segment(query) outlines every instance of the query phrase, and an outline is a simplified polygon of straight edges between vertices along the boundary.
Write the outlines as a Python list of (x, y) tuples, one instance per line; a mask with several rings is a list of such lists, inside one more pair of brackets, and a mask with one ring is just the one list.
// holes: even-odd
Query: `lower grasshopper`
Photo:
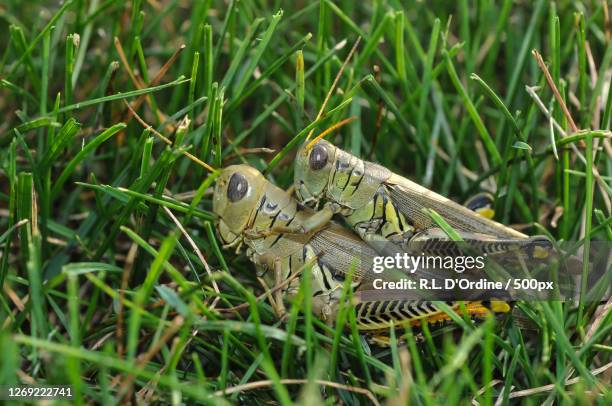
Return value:
[(425, 210), (433, 209), (449, 224), (470, 247), (488, 254), (503, 253), (507, 251), (520, 251), (529, 259), (547, 258), (553, 246), (545, 236), (531, 237), (494, 221), (452, 201), (375, 163), (365, 161), (336, 147), (326, 140), (315, 140), (305, 142), (298, 152), (295, 163), (294, 186), (298, 201), (315, 208), (323, 199), (328, 202), (302, 226), (301, 231), (306, 232), (323, 226), (336, 214), (343, 216), (351, 227), (366, 241), (377, 247), (388, 242), (406, 251), (443, 255), (446, 248), (456, 248), (443, 231)]
[[(310, 275), (313, 295), (313, 310), (318, 317), (329, 322), (333, 321), (345, 278), (350, 268), (355, 266), (352, 288), (358, 291), (363, 282), (372, 278), (372, 262), (377, 253), (354, 233), (331, 221), (319, 229), (303, 233), (290, 232), (294, 227), (306, 224), (317, 213), (299, 204), (285, 191), (268, 182), (262, 174), (253, 168), (245, 165), (234, 165), (224, 169), (217, 180), (214, 191), (213, 210), (217, 217), (216, 224), (218, 234), (225, 248), (234, 247), (237, 252), (246, 247), (247, 256), (259, 269), (259, 274), (267, 284), (278, 285), (290, 278), (306, 264), (312, 263)], [(387, 332), (390, 326), (399, 327), (418, 324), (425, 320), (432, 322), (450, 320), (449, 316), (432, 302), (420, 300), (366, 300), (355, 305), (357, 325), (360, 330), (375, 335), (380, 332)], [(507, 312), (511, 309), (505, 301), (492, 300), (488, 301), (469, 301), (464, 305), (468, 315), (476, 317), (495, 312)], [(276, 303), (296, 295), (300, 280), (295, 279), (281, 290), (277, 291)], [(448, 301), (448, 307), (460, 311), (460, 301)]]

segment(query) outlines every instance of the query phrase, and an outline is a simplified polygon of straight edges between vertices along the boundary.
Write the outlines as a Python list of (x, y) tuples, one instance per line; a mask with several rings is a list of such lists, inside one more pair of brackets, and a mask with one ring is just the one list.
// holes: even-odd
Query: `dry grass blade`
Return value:
[[(172, 55), (160, 69), (155, 77), (151, 81), (148, 86), (154, 86), (158, 85), (170, 68), (178, 58), (182, 51), (186, 48), (186, 44), (182, 44)], [(139, 108), (142, 103), (147, 97), (147, 95), (140, 95), (136, 100), (131, 103), (131, 107), (135, 110)], [(128, 124), (132, 117), (132, 112), (129, 110), (127, 115), (123, 121)], [(161, 115), (159, 118), (161, 121)]]
[(535, 102), (538, 107), (558, 132), (564, 137), (568, 134), (565, 131), (561, 126), (554, 118), (550, 112), (536, 93), (541, 88), (538, 86), (525, 86), (526, 91)]
[(604, 16), (604, 21), (606, 40), (609, 42), (612, 38), (612, 24), (610, 18), (609, 8), (608, 3), (606, 0), (602, 0), (601, 2), (603, 6)]
[[(160, 139), (167, 144), (171, 146), (173, 145), (173, 142), (169, 139), (156, 130), (139, 116), (132, 107), (128, 103), (124, 101), (124, 103), (131, 112), (136, 119), (143, 127), (148, 129)], [(186, 151), (181, 151), (182, 154), (190, 159), (194, 162), (203, 167), (210, 172), (213, 173), (217, 170), (193, 155)]]
[[(465, 177), (470, 180), (475, 181), (478, 179), (478, 175), (474, 172), (467, 168), (461, 163), (457, 163), (458, 168)], [(443, 160), (448, 163), (452, 161), (451, 157), (441, 148), (438, 146), (436, 146), (436, 154)], [(483, 185), (483, 189), (492, 192), (494, 192), (489, 185)]]
[(472, 399), (471, 404), (475, 406), (479, 406), (480, 404), (476, 399), (476, 397), (483, 395), (486, 391), (487, 389), (492, 388), (500, 383), (503, 383), (503, 381), (495, 379), (491, 381), (486, 385), (479, 389), (474, 398)]
[[(376, 398), (370, 390), (363, 388), (346, 385), (335, 382), (316, 379), (314, 381), (316, 384), (333, 388), (361, 394), (367, 396), (370, 401), (375, 405), (380, 406), (380, 402)], [(238, 392), (242, 392), (262, 388), (273, 386), (273, 380), (263, 380), (261, 381), (257, 381), (231, 387), (214, 393), (215, 396), (223, 396)], [(304, 379), (280, 379), (280, 383), (286, 385), (303, 385), (308, 383), (308, 380)]]
[(556, 86), (552, 77), (541, 55), (535, 48), (532, 52), (535, 58), (538, 65), (543, 72), (548, 83), (557, 101), (561, 107), (567, 120), (569, 125), (572, 132), (578, 132), (578, 128), (575, 123), (559, 91)]
[(145, 85), (134, 73), (129, 64), (121, 43), (116, 36), (114, 39), (114, 44), (120, 59), (124, 68), (128, 74), (135, 86), (139, 89), (144, 89)]
[[(155, 379), (151, 380), (140, 389), (136, 394), (137, 398), (142, 399), (143, 404), (152, 404), (151, 397), (155, 394), (157, 383), (159, 379), (167, 369), (168, 365), (167, 362), (156, 374)], [(172, 355), (178, 350), (178, 345), (181, 341), (175, 336), (168, 360), (172, 359)], [(189, 339), (183, 344), (183, 348), (186, 348), (192, 341), (194, 337), (198, 334), (199, 330), (196, 329), (192, 331)]]
[[(182, 316), (178, 316), (173, 319), (171, 323), (159, 340), (156, 341), (149, 349), (146, 353), (140, 355), (137, 359), (135, 369), (141, 369), (145, 367), (161, 349), (178, 331), (182, 326), (184, 322), (184, 318)], [(119, 388), (118, 393), (121, 395), (125, 394), (127, 390), (131, 387), (132, 383), (135, 378), (135, 374), (129, 374)], [(120, 376), (119, 374), (116, 378)]]
[[(140, 80), (134, 73), (129, 64), (122, 46), (118, 38), (115, 36), (114, 44), (123, 66), (135, 86), (139, 89), (144, 89), (147, 85)], [(173, 54), (168, 60), (160, 69), (149, 85), (150, 86), (154, 86), (158, 84), (164, 76), (186, 46), (183, 43)], [(151, 108), (152, 105), (150, 95), (145, 94), (138, 97), (132, 104), (133, 109), (138, 109), (145, 99)], [(165, 120), (165, 115), (155, 108), (158, 120), (162, 121)], [(131, 110), (124, 119), (123, 121), (127, 123), (131, 120)]]
[[(339, 81), (345, 69), (356, 50), (361, 40), (361, 37), (358, 37), (346, 58), (343, 63), (334, 80), (324, 100), (314, 121), (318, 120), (322, 115)], [(306, 138), (306, 140), (310, 139), (314, 131), (314, 127), (309, 133)]]
[[(177, 226), (188, 241), (194, 251), (204, 266), (204, 267), (212, 282), (213, 287), (216, 293), (220, 295), (220, 290), (214, 278), (212, 278), (212, 272), (208, 264), (201, 251), (197, 246), (194, 241), (191, 237), (187, 232), (181, 223), (174, 215), (171, 210), (166, 207), (164, 209), (167, 214), (173, 221)], [(216, 305), (220, 299), (220, 296), (217, 296), (213, 301), (211, 305), (211, 310), (215, 308)]]
[(402, 379), (399, 383), (398, 393), (395, 398), (389, 398), (387, 404), (390, 406), (401, 406), (410, 404), (410, 390), (413, 383), (413, 379), (411, 371), (411, 359), (410, 354), (406, 347), (402, 346), (398, 350), (400, 370), (402, 374)]
[[(305, 268), (309, 266), (313, 265), (317, 258), (313, 258), (307, 262), (290, 277), (286, 279), (286, 280), (256, 297), (256, 301), (260, 301), (267, 297), (271, 297), (277, 291), (288, 285), (294, 280), (299, 277)], [(220, 313), (227, 313), (236, 312), (247, 308), (251, 305), (248, 303), (243, 303), (243, 304), (229, 308), (217, 309)]]
[[(539, 89), (538, 87), (526, 86), (526, 91), (535, 102), (538, 107), (550, 121), (551, 119), (556, 130), (561, 134), (562, 138), (567, 136), (567, 134), (559, 124), (552, 118), (552, 114), (547, 109), (535, 91)], [(607, 191), (607, 186), (601, 176), (596, 166), (592, 166), (592, 173), (596, 180), (606, 207), (608, 214), (612, 213), (612, 203)], [(585, 157), (575, 144), (573, 143), (568, 145), (584, 165), (586, 165), (587, 161)]]
[[(15, 306), (16, 310), (21, 312), (25, 310), (25, 306), (28, 300), (28, 295), (24, 296), (23, 299), (19, 297), (13, 289), (7, 284), (5, 284), (3, 289), (7, 297), (12, 301)], [(7, 318), (3, 327), (6, 327), (11, 318)]]
[[(551, 384), (542, 386), (519, 391), (512, 392), (508, 395), (510, 399), (523, 397), (539, 393), (548, 392), (555, 389), (555, 384)], [(608, 370), (612, 366), (612, 362), (611, 362), (603, 366), (592, 371), (591, 371), (593, 376), (596, 376)], [(575, 384), (579, 382), (581, 378), (578, 377), (565, 381), (566, 386)]]
[(589, 341), (593, 336), (612, 308), (612, 297), (603, 305), (599, 306), (597, 314), (592, 322), (584, 339), (585, 343)]
[[(121, 43), (116, 36), (114, 39), (114, 44), (117, 52), (124, 68), (137, 89), (144, 89), (146, 86), (134, 73), (129, 64)], [(146, 100), (150, 107), (152, 106), (151, 100), (149, 95), (143, 95), (145, 101)], [(158, 118), (161, 119), (162, 117), (158, 111)]]
[(138, 245), (133, 242), (127, 255), (122, 276), (121, 284), (121, 288), (119, 292), (120, 298), (118, 304), (116, 329), (117, 347), (117, 352), (119, 357), (122, 357), (124, 352), (123, 333), (123, 325), (124, 319), (123, 304), (125, 297), (125, 292), (127, 289), (130, 275), (133, 268), (134, 262), (138, 249)]

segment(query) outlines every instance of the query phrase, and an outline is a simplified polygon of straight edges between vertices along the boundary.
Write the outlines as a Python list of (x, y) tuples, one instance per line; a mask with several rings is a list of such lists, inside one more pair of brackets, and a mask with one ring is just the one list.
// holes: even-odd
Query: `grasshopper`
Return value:
[[(216, 183), (213, 196), (213, 211), (216, 216), (216, 226), (218, 235), (225, 248), (234, 248), (238, 253), (246, 246), (246, 254), (258, 269), (258, 274), (266, 284), (279, 286), (281, 282), (289, 279), (307, 264), (311, 264), (311, 278), (313, 310), (318, 318), (328, 322), (334, 320), (344, 281), (351, 267), (355, 267), (351, 288), (358, 291), (363, 282), (373, 279), (372, 264), (377, 252), (351, 231), (331, 220), (317, 230), (301, 233), (293, 233), (291, 229), (308, 223), (318, 213), (301, 205), (287, 192), (270, 183), (258, 170), (246, 165), (234, 165), (223, 169)], [(438, 322), (450, 320), (449, 316), (432, 302), (423, 300), (364, 300), (355, 304), (357, 325), (360, 330), (371, 335), (382, 334), (392, 326), (399, 327), (420, 324), (423, 320)], [(511, 309), (506, 302), (499, 300), (483, 301), (475, 300), (466, 302), (463, 308), (458, 301), (447, 301), (448, 306), (457, 311), (464, 308), (469, 316), (478, 317), (486, 314), (507, 312)], [(282, 310), (282, 301), (296, 295), (300, 281), (295, 277), (292, 282), (277, 292), (276, 303), (281, 305), (275, 310)]]
[(527, 255), (527, 259), (537, 259), (546, 258), (552, 248), (551, 242), (544, 236), (530, 237), (490, 219), (395, 173), (380, 165), (363, 160), (323, 140), (305, 142), (298, 151), (295, 163), (294, 188), (299, 202), (314, 208), (323, 200), (327, 200), (325, 205), (303, 225), (302, 232), (307, 232), (323, 226), (337, 214), (341, 215), (362, 239), (376, 247), (391, 245), (410, 252), (426, 252), (433, 255), (443, 255), (457, 247), (423, 209), (434, 209), (451, 226), (456, 230), (468, 246), (482, 253), (493, 254), (520, 250)]

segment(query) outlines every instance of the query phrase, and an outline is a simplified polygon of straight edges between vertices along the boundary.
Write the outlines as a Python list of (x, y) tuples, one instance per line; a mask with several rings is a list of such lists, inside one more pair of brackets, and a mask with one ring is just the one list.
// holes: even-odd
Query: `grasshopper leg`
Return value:
[(247, 230), (244, 232), (247, 238), (254, 240), (259, 239), (266, 238), (273, 235), (284, 234), (291, 234), (295, 233), (293, 228), (280, 226), (275, 226), (269, 229), (261, 230)]
[[(276, 306), (278, 307), (275, 309), (278, 316), (283, 320), (286, 315), (286, 310), (284, 304), (283, 297), (283, 293), (280, 289), (275, 292)], [(280, 258), (275, 258), (274, 263), (274, 270), (275, 286), (279, 286), (283, 281), (282, 263)]]
[(266, 297), (273, 309), (275, 314), (278, 314), (279, 311), (276, 302), (276, 296), (269, 293), (271, 289), (268, 284), (269, 283), (266, 283), (265, 279), (261, 277), (258, 277), (257, 279), (266, 293)]
[(268, 229), (262, 230), (249, 230), (245, 231), (246, 236), (251, 239), (258, 239), (280, 234), (295, 234), (314, 233), (324, 228), (331, 220), (336, 211), (330, 206), (325, 205), (323, 209), (310, 216), (302, 225), (296, 226), (274, 226)]
[(319, 231), (327, 225), (331, 220), (333, 216), (337, 211), (332, 205), (326, 204), (323, 208), (310, 217), (303, 223), (302, 227), (302, 231), (306, 233)]
[(512, 261), (519, 257), (529, 260), (540, 260), (547, 259), (555, 249), (547, 236), (536, 236), (523, 239), (500, 238), (492, 235), (475, 233), (464, 231), (457, 231), (463, 241), (460, 243), (452, 241), (446, 234), (444, 230), (438, 227), (432, 227), (418, 233), (408, 241), (408, 249), (412, 252), (423, 252), (432, 255), (464, 255), (464, 249), (473, 250), (478, 253), (492, 256), (498, 261)]
[(288, 188), (287, 188), (286, 192), (291, 196), (294, 196), (295, 192), (295, 185), (293, 184)]

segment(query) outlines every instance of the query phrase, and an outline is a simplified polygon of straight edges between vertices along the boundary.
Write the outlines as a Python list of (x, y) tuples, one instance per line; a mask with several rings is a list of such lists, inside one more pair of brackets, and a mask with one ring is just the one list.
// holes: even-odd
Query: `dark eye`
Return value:
[(240, 200), (246, 195), (249, 186), (247, 181), (245, 177), (238, 173), (234, 173), (231, 177), (229, 183), (227, 191), (227, 197), (231, 202), (235, 202)]
[(315, 145), (312, 149), (309, 159), (309, 165), (312, 170), (319, 170), (323, 168), (327, 164), (328, 158), (328, 154), (324, 146), (319, 145)]

